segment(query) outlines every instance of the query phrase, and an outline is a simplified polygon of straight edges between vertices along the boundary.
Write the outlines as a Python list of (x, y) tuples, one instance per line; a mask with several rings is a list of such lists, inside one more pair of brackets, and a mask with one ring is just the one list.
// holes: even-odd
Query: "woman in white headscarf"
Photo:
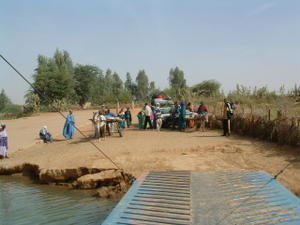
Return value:
[(39, 135), (40, 137), (44, 142), (45, 143), (52, 142), (53, 138), (52, 140), (52, 135), (48, 132), (47, 127), (48, 126), (43, 126), (41, 130), (40, 131)]
[(6, 129), (6, 125), (2, 123), (0, 125), (0, 158), (4, 158), (2, 157), (8, 158), (8, 139)]

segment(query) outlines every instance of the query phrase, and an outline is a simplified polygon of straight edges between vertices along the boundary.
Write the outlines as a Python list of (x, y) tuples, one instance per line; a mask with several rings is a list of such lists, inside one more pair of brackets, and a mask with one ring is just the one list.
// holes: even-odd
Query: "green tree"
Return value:
[[(38, 65), (33, 76), (34, 81), (33, 85), (38, 92), (36, 94), (42, 93), (41, 100), (42, 104), (50, 105), (55, 102), (58, 106), (67, 103), (65, 102), (70, 102), (74, 99), (75, 93), (74, 89), (75, 83), (73, 72), (73, 68), (72, 61), (68, 53), (69, 52), (56, 50), (53, 58), (48, 58), (44, 56), (38, 56)], [(57, 110), (61, 110), (58, 107)], [(43, 97), (46, 96), (46, 98)]]
[(129, 72), (127, 72), (126, 75), (126, 80), (124, 84), (125, 90), (130, 93), (131, 91), (132, 86), (133, 82), (131, 76)]
[(221, 84), (215, 80), (207, 80), (195, 85), (191, 88), (193, 94), (197, 95), (198, 96), (203, 96), (210, 97), (219, 95), (220, 91)]
[(113, 80), (112, 81), (112, 92), (115, 97), (119, 99), (120, 96), (123, 91), (124, 93), (123, 82), (119, 76), (115, 71), (112, 76)]
[(0, 112), (4, 111), (4, 110), (7, 106), (11, 104), (11, 101), (6, 94), (4, 90), (5, 89), (2, 89), (0, 95)]
[(113, 78), (112, 71), (109, 69), (107, 69), (105, 75), (105, 84), (106, 92), (108, 93), (112, 92), (112, 88)]
[(91, 95), (92, 103), (95, 104), (103, 104), (105, 100), (106, 88), (105, 78), (103, 74), (103, 72), (100, 68), (99, 73), (93, 86), (92, 85)]
[(136, 94), (137, 100), (145, 100), (148, 96), (149, 90), (149, 86), (148, 77), (144, 70), (140, 70), (136, 78), (137, 90)]
[(174, 97), (178, 99), (182, 99), (185, 96), (187, 87), (185, 78), (184, 77), (184, 72), (177, 67), (174, 68), (176, 69), (171, 68), (169, 72), (169, 84), (171, 88), (172, 89), (173, 89), (175, 93), (175, 95)]
[(151, 81), (149, 85), (149, 90), (150, 92), (156, 89), (155, 82), (153, 81)]
[(81, 64), (77, 65), (76, 66), (74, 70), (75, 86), (75, 91), (77, 95), (79, 100), (79, 104), (82, 106), (88, 101), (92, 99), (92, 92), (97, 78), (100, 74), (100, 70), (97, 66), (87, 65), (79, 65)]
[(136, 98), (137, 92), (137, 85), (132, 80), (130, 73), (127, 72), (126, 74), (125, 89), (128, 93), (130, 93), (131, 96)]
[(25, 95), (26, 101), (25, 99), (24, 112), (27, 113), (35, 113), (40, 111), (40, 100), (39, 96), (32, 91), (30, 91)]

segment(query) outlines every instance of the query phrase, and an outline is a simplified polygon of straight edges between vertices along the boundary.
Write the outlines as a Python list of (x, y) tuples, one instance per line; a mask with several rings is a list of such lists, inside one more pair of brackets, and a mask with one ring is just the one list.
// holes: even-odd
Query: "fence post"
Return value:
[(298, 143), (297, 144), (298, 146), (299, 140), (299, 130), (300, 120), (298, 117), (297, 124), (297, 139)]
[(271, 109), (268, 109), (268, 119), (270, 122), (271, 118)]
[(283, 111), (279, 110), (277, 112), (277, 119), (280, 120), (282, 119), (282, 112)]

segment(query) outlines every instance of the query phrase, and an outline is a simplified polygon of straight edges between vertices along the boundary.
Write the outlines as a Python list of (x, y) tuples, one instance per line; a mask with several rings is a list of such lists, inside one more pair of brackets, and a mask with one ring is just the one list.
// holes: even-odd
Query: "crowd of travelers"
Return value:
[[(170, 116), (166, 118), (167, 120), (166, 125), (174, 129), (178, 128), (179, 130), (184, 131), (187, 127), (191, 128), (196, 126), (195, 119), (186, 120), (187, 113), (191, 113), (196, 114), (200, 117), (202, 116), (208, 120), (208, 108), (202, 101), (199, 106), (200, 107), (194, 108), (191, 102), (187, 103), (183, 101), (179, 103), (175, 102), (171, 104), (169, 112)], [(137, 115), (139, 123), (138, 124), (139, 129), (145, 129), (149, 128), (160, 129), (162, 124), (161, 115), (162, 117), (162, 113), (159, 102), (150, 106), (146, 102), (144, 107)]]
[[(199, 125), (193, 120), (186, 119), (187, 112), (197, 114), (198, 117), (203, 123), (208, 122), (208, 108), (202, 101), (198, 107), (194, 108), (191, 102), (173, 102), (169, 111), (170, 116), (168, 118), (170, 127), (174, 129), (178, 128), (180, 131), (184, 131), (187, 127), (191, 128)], [(160, 130), (162, 126), (162, 111), (159, 103), (150, 105), (146, 102), (143, 108), (137, 115), (138, 121), (138, 128), (141, 129), (146, 130), (147, 128)], [(99, 117), (101, 115), (104, 122), (109, 117), (118, 117), (122, 119), (119, 125), (122, 128), (130, 128), (132, 125), (132, 115), (129, 107), (123, 108), (116, 114), (113, 113), (108, 109), (102, 106), (98, 113)], [(224, 106), (222, 119), (223, 125), (223, 136), (230, 136), (230, 122), (235, 108), (234, 104), (226, 99), (224, 99)], [(67, 115), (63, 129), (63, 136), (67, 139), (72, 139), (75, 133), (75, 118), (71, 109)], [(6, 126), (4, 123), (0, 123), (0, 159), (4, 158), (8, 158), (8, 136), (6, 130)], [(53, 139), (45, 124), (39, 132), (40, 139), (45, 143), (51, 143)]]

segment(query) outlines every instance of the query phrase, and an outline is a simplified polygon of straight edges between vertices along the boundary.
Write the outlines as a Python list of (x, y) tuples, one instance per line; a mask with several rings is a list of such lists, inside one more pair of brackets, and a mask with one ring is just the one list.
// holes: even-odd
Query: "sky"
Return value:
[[(270, 90), (278, 89), (284, 84), (286, 88), (293, 87), (295, 83), (300, 84), (300, 0), (147, 0), (53, 0), (49, 1), (31, 0), (0, 0), (0, 53), (5, 57), (27, 78), (32, 82), (32, 76), (37, 65), (37, 58), (39, 54), (52, 57), (56, 49), (65, 50), (69, 52), (74, 63), (95, 65), (104, 70), (110, 68), (115, 71), (124, 79), (126, 72), (130, 72), (134, 80), (140, 68), (145, 70), (150, 80), (154, 80), (159, 88), (168, 88), (168, 76), (170, 68), (177, 66), (184, 71), (188, 85), (193, 85), (209, 79), (214, 79), (220, 82), (225, 92), (234, 89), (237, 84), (260, 87), (267, 85)], [(24, 103), (24, 96), (29, 87), (25, 82), (0, 59), (0, 86), (14, 103), (20, 104)]]

